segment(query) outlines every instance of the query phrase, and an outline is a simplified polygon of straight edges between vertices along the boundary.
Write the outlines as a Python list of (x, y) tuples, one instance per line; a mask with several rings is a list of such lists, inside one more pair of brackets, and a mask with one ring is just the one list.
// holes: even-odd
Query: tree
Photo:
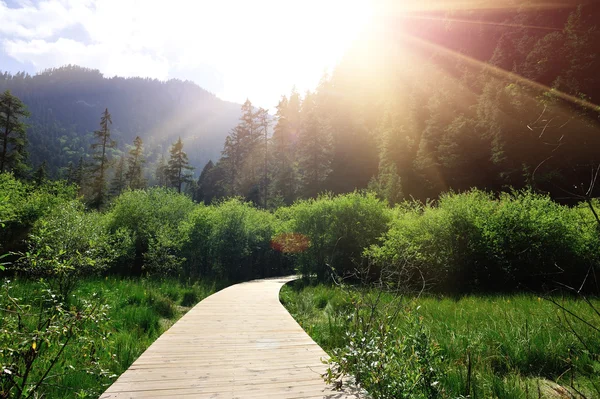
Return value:
[(86, 176), (85, 163), (84, 165), (83, 157), (80, 157), (76, 167), (73, 172), (72, 181), (70, 178), (69, 181), (72, 182), (76, 184), (80, 187), (82, 186)]
[(27, 155), (25, 150), (27, 143), (26, 130), (26, 126), (20, 119), (29, 116), (29, 112), (19, 98), (11, 94), (10, 90), (6, 90), (0, 97), (0, 173), (11, 170), (17, 172), (24, 168)]
[(167, 166), (165, 160), (164, 155), (161, 155), (161, 157), (158, 162), (156, 169), (155, 174), (156, 181), (158, 186), (162, 187), (166, 187), (167, 185)]
[(248, 100), (241, 106), (242, 114), (241, 121), (237, 128), (238, 140), (240, 160), (238, 173), (239, 177), (239, 190), (237, 194), (242, 195), (252, 202), (260, 203), (260, 176), (263, 163), (262, 138), (262, 127), (260, 126), (258, 117), (259, 111), (255, 112), (250, 100)]
[(94, 163), (91, 171), (94, 178), (92, 184), (92, 193), (93, 197), (92, 202), (93, 206), (99, 208), (105, 203), (106, 180), (105, 175), (109, 165), (109, 161), (107, 153), (108, 149), (116, 147), (116, 141), (112, 140), (110, 134), (110, 128), (112, 121), (110, 114), (106, 108), (101, 117), (100, 130), (93, 132), (97, 142), (92, 144), (93, 156)]
[(127, 186), (127, 182), (125, 170), (125, 158), (122, 156), (117, 164), (113, 178), (110, 184), (110, 190), (109, 192), (111, 196), (115, 197), (119, 195)]
[(137, 136), (134, 141), (134, 147), (129, 152), (129, 156), (127, 160), (128, 168), (125, 177), (130, 188), (137, 189), (145, 188), (146, 182), (143, 176), (143, 165), (146, 161), (143, 157), (143, 143), (141, 138)]
[(221, 159), (218, 164), (224, 174), (223, 184), (228, 195), (240, 195), (259, 204), (261, 195), (259, 186), (264, 163), (263, 140), (266, 122), (268, 130), (268, 121), (259, 122), (258, 115), (263, 114), (262, 119), (268, 119), (268, 114), (265, 110), (254, 112), (251, 101), (247, 100), (241, 107), (242, 116), (238, 125), (232, 129), (225, 142)]
[(181, 193), (182, 184), (192, 182), (192, 174), (185, 172), (195, 169), (189, 165), (187, 154), (183, 150), (183, 143), (180, 137), (177, 142), (173, 144), (170, 150), (170, 158), (166, 169), (167, 175), (167, 181), (170, 186), (177, 189), (178, 193)]
[(268, 167), (269, 162), (268, 143), (269, 140), (268, 135), (268, 130), (271, 122), (269, 114), (267, 110), (260, 107), (256, 114), (256, 118), (258, 122), (258, 126), (262, 129), (262, 142), (261, 144), (264, 156), (263, 175), (261, 180), (262, 192), (262, 204), (266, 209), (268, 202), (268, 188), (269, 184)]
[(313, 94), (308, 92), (302, 104), (301, 119), (301, 127), (299, 137), (298, 156), (299, 168), (301, 176), (302, 192), (305, 197), (315, 196), (324, 189), (323, 183), (331, 172), (332, 148), (332, 142), (330, 130), (328, 125), (318, 117)]
[(36, 185), (40, 185), (44, 183), (46, 181), (47, 177), (47, 162), (44, 160), (36, 170), (33, 175), (33, 179)]
[(208, 198), (210, 189), (209, 184), (210, 183), (209, 178), (210, 173), (214, 168), (214, 164), (211, 159), (210, 161), (206, 164), (201, 172), (197, 182), (197, 188), (193, 198), (197, 202), (203, 201), (206, 205), (211, 202), (212, 198)]
[(295, 161), (295, 142), (297, 137), (300, 105), (298, 93), (292, 92), (289, 102), (285, 95), (278, 104), (276, 113), (277, 121), (275, 125), (272, 140), (271, 158), (272, 170), (272, 191), (276, 194), (281, 195), (285, 203), (290, 204), (296, 199), (297, 186), (298, 182), (297, 169)]

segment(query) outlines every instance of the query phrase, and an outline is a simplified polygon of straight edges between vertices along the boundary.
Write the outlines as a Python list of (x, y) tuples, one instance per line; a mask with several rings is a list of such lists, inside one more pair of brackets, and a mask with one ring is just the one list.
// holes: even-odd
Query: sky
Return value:
[(0, 0), (0, 70), (12, 72), (25, 71), (32, 74), (48, 68), (71, 64), (98, 69), (106, 76), (139, 76), (166, 80), (172, 78), (191, 80), (223, 99), (241, 103), (248, 97), (255, 105), (273, 109), (282, 95), (289, 93), (294, 85), (300, 93), (315, 88), (323, 73), (332, 69), (352, 42), (368, 24), (372, 14), (369, 0), (81, 0)]

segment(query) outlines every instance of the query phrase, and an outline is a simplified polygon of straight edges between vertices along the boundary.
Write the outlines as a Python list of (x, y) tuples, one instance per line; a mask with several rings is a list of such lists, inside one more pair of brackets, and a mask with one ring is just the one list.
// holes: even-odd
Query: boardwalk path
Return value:
[(251, 281), (229, 287), (203, 300), (191, 310), (149, 347), (115, 383), (102, 395), (100, 399), (127, 398), (283, 398), (359, 398), (355, 393), (334, 391), (324, 383), (320, 375), (326, 369), (320, 360), (328, 355), (308, 336), (279, 302), (278, 293), (282, 285), (294, 278), (280, 278)]

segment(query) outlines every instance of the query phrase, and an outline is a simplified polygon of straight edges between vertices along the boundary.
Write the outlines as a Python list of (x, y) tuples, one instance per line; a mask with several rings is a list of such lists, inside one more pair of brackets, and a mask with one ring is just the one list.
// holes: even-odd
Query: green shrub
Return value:
[(164, 188), (153, 188), (145, 190), (126, 191), (116, 198), (108, 214), (110, 231), (114, 233), (120, 231), (125, 233), (129, 238), (132, 245), (131, 251), (119, 260), (119, 266), (126, 271), (136, 274), (147, 273), (157, 273), (166, 274), (178, 271), (184, 259), (180, 255), (181, 238), (178, 232), (178, 226), (194, 208), (194, 204), (189, 197)]
[(230, 280), (236, 281), (259, 277), (269, 276), (280, 272), (278, 256), (271, 247), (271, 238), (275, 232), (278, 221), (270, 212), (257, 209), (250, 203), (245, 203), (238, 199), (231, 199), (209, 207), (201, 205), (191, 212), (188, 218), (181, 226), (181, 234), (184, 238), (183, 255), (186, 259), (185, 269), (191, 274), (201, 275), (208, 273)]
[(466, 193), (458, 194), (451, 193), (443, 195), (436, 206), (405, 204), (397, 208), (391, 228), (381, 243), (368, 249), (365, 254), (378, 267), (408, 270), (407, 275), (412, 276), (416, 285), (422, 278), (431, 287), (443, 292), (538, 290), (555, 281), (571, 285), (582, 281), (589, 266), (597, 264), (600, 245), (597, 227), (589, 214), (585, 214), (582, 209), (571, 209), (553, 202), (550, 198), (527, 191), (501, 194), (499, 198), (476, 189)]
[[(27, 298), (18, 297), (10, 281), (6, 280), (0, 288), (0, 315), (2, 322), (0, 333), (0, 396), (6, 398), (43, 397), (45, 388), (56, 383), (56, 378), (69, 369), (75, 370), (75, 365), (86, 368), (86, 373), (96, 380), (108, 374), (95, 358), (95, 340), (105, 340), (108, 335), (108, 307), (102, 304), (94, 297), (80, 300), (80, 307), (68, 306), (48, 288), (43, 286), (29, 293)], [(67, 352), (74, 351), (83, 356), (73, 357), (65, 356), (65, 348)]]
[(16, 179), (9, 173), (0, 173), (0, 250), (10, 250), (21, 249), (21, 242), (26, 236), (33, 223), (41, 217), (49, 214), (58, 209), (65, 203), (76, 198), (76, 187), (61, 181), (55, 182), (47, 182), (42, 185), (29, 184)]
[(196, 291), (192, 290), (188, 290), (184, 291), (182, 296), (181, 303), (180, 301), (181, 306), (188, 307), (195, 305), (199, 301), (199, 297)]
[(316, 199), (298, 201), (290, 207), (279, 209), (276, 215), (285, 222), (283, 232), (302, 235), (308, 239), (309, 243), (307, 249), (297, 254), (298, 270), (304, 274), (316, 274), (320, 280), (325, 279), (332, 268), (337, 274), (344, 276), (352, 273), (357, 263), (361, 261), (361, 256), (364, 249), (375, 243), (387, 231), (391, 213), (386, 204), (371, 193), (354, 192), (349, 194), (334, 196), (329, 194), (323, 195)]
[(81, 276), (97, 275), (108, 268), (114, 260), (126, 254), (130, 244), (126, 238), (119, 230), (113, 235), (109, 234), (104, 216), (97, 212), (85, 212), (83, 205), (80, 201), (75, 200), (66, 203), (46, 216), (39, 219), (35, 224), (29, 237), (28, 248), (18, 263), (18, 270), (29, 276), (47, 278), (49, 283), (65, 300)]

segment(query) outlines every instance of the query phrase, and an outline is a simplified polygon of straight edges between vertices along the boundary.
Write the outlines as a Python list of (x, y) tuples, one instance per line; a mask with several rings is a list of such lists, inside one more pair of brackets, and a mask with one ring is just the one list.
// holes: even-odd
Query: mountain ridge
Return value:
[(33, 168), (46, 160), (51, 177), (60, 177), (70, 162), (75, 164), (81, 158), (87, 159), (93, 139), (93, 131), (98, 129), (101, 113), (107, 107), (113, 119), (112, 134), (118, 146), (112, 155), (114, 159), (123, 154), (136, 136), (143, 138), (147, 161), (147, 172), (153, 171), (152, 165), (168, 152), (169, 147), (178, 137), (182, 138), (192, 166), (200, 170), (207, 161), (218, 159), (225, 139), (230, 129), (238, 123), (241, 105), (221, 99), (193, 82), (174, 79), (163, 81), (147, 78), (105, 77), (99, 70), (70, 65), (42, 71), (33, 76), (23, 72), (16, 73), (0, 72), (0, 91), (9, 90), (26, 104), (31, 114), (28, 120), (29, 160)]

